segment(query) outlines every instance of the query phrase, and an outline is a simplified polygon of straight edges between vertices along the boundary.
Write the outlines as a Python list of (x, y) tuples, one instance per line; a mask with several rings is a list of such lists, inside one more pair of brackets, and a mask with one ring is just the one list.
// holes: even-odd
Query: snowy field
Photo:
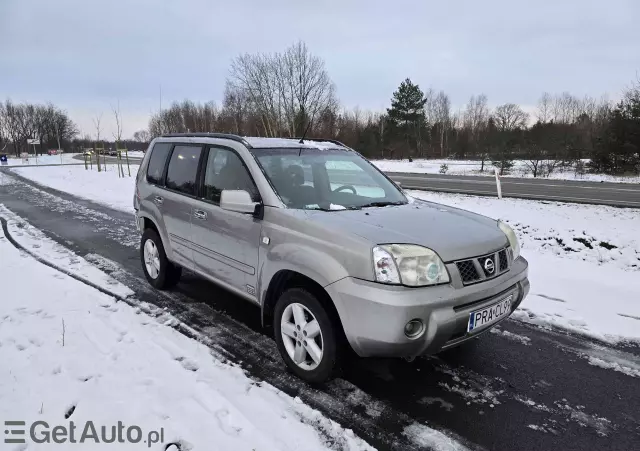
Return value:
[(80, 163), (82, 162), (72, 158), (79, 154), (75, 153), (64, 153), (60, 155), (44, 155), (36, 157), (32, 154), (29, 155), (28, 161), (24, 162), (21, 158), (17, 158), (13, 156), (8, 156), (8, 160), (7, 162), (9, 166), (24, 165), (34, 166), (39, 165), (55, 165), (73, 163)]
[[(118, 443), (117, 449), (177, 450), (169, 443), (179, 443), (182, 450), (326, 450), (338, 443), (343, 450), (371, 450), (366, 443), (310, 407), (265, 383), (248, 378), (240, 368), (222, 361), (206, 346), (186, 337), (169, 326), (178, 321), (162, 311), (148, 313), (150, 306), (140, 304), (137, 308), (131, 291), (68, 250), (55, 244), (0, 205), (0, 215), (9, 220), (9, 232), (19, 243), (42, 258), (129, 301), (122, 302), (41, 263), (11, 245), (0, 229), (0, 254), (2, 262), (2, 301), (0, 305), (0, 370), (0, 416), (6, 420), (20, 420), (29, 425), (36, 421), (47, 421), (50, 430), (59, 425), (69, 427), (69, 420), (77, 424), (76, 441), (88, 420), (92, 421), (98, 431), (104, 426), (109, 438), (117, 422), (141, 428), (141, 441), (153, 436), (156, 443)], [(28, 440), (27, 445), (4, 445), (7, 450), (48, 449), (48, 444), (37, 445)], [(91, 440), (78, 448), (85, 450), (104, 449), (104, 443), (96, 444)]]
[[(517, 319), (546, 326), (551, 325), (587, 335), (608, 342), (624, 340), (640, 341), (640, 236), (638, 232), (640, 221), (640, 210), (520, 199), (499, 199), (443, 193), (411, 191), (412, 196), (473, 211), (490, 217), (503, 219), (514, 227), (522, 243), (522, 253), (530, 262), (531, 294), (513, 316)], [(87, 171), (81, 166), (42, 168), (19, 168), (16, 172), (39, 183), (125, 211), (133, 212), (132, 199), (135, 177), (118, 178), (114, 165), (105, 172)]]
[(640, 342), (640, 236), (638, 232), (640, 221), (640, 210), (576, 204), (516, 199), (502, 199), (430, 192), (410, 191), (414, 197), (464, 209), (508, 222), (518, 234), (522, 249), (521, 253), (529, 262), (530, 294), (513, 316), (520, 320), (545, 326), (551, 325), (587, 335), (608, 342), (627, 340)]
[[(468, 176), (489, 175), (493, 175), (494, 169), (490, 161), (485, 163), (484, 172), (480, 172), (481, 166), (481, 161), (465, 160), (429, 159), (416, 159), (411, 162), (407, 160), (371, 160), (381, 171), (390, 172), (418, 173), (433, 174), (440, 174), (440, 169), (442, 164), (447, 164), (448, 168), (446, 175), (463, 175)], [(588, 174), (578, 175), (573, 171), (560, 172), (557, 168), (547, 179), (588, 181), (599, 182), (636, 183), (640, 183), (640, 177), (624, 177), (612, 176), (601, 174)], [(524, 160), (516, 160), (514, 166), (509, 175), (505, 175), (505, 177), (515, 177), (532, 178), (533, 176), (526, 167)]]
[(24, 177), (46, 186), (103, 204), (107, 206), (129, 212), (133, 212), (133, 197), (135, 186), (135, 178), (139, 165), (130, 165), (131, 177), (129, 177), (126, 166), (124, 167), (125, 173), (125, 178), (118, 177), (117, 165), (106, 165), (106, 171), (98, 172), (95, 164), (93, 169), (86, 170), (83, 164), (79, 166), (68, 166), (37, 168), (17, 168), (11, 170)]

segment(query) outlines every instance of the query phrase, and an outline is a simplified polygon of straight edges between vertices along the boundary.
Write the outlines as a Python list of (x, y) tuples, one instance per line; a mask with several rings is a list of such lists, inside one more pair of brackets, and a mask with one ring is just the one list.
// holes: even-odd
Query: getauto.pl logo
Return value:
[(24, 444), (29, 440), (38, 444), (48, 443), (63, 444), (89, 443), (100, 444), (122, 443), (145, 444), (149, 447), (157, 443), (164, 443), (164, 429), (149, 431), (145, 434), (140, 426), (125, 426), (120, 420), (116, 425), (104, 426), (96, 426), (93, 421), (88, 421), (83, 424), (77, 424), (73, 421), (63, 425), (50, 426), (46, 421), (35, 421), (29, 425), (24, 421), (4, 421), (4, 444)]

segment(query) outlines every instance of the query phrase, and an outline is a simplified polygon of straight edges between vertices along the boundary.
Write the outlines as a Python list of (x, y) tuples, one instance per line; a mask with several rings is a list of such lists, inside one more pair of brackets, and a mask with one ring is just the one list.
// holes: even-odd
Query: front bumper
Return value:
[[(514, 261), (509, 271), (493, 279), (469, 286), (449, 284), (431, 287), (413, 288), (386, 285), (353, 278), (346, 278), (324, 287), (336, 305), (347, 339), (356, 353), (363, 357), (412, 357), (424, 354), (432, 354), (440, 350), (455, 346), (488, 330), (510, 315), (506, 315), (497, 322), (469, 333), (467, 329), (470, 313), (493, 304), (511, 294), (514, 298), (511, 307), (511, 313), (518, 307), (529, 291), (528, 262), (521, 257)], [(416, 338), (408, 338), (404, 333), (406, 322), (418, 318), (425, 324), (425, 331)]]

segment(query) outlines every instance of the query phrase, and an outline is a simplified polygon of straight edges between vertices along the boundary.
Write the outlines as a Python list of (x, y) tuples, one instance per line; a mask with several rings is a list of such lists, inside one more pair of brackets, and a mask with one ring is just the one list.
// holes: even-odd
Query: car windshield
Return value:
[(338, 149), (323, 150), (315, 149), (276, 148), (278, 149), (251, 149), (278, 195), (289, 208), (301, 209), (340, 210), (406, 204), (408, 200), (397, 187), (369, 162), (354, 151)]

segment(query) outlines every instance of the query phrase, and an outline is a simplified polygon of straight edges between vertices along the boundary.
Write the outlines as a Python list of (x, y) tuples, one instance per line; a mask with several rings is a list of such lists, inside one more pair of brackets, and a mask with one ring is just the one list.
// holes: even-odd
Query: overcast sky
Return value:
[(305, 41), (312, 52), (323, 58), (344, 106), (380, 110), (388, 106), (390, 96), (404, 78), (409, 77), (425, 90), (430, 87), (448, 92), (456, 109), (473, 94), (486, 93), (492, 106), (511, 101), (532, 109), (543, 91), (599, 96), (606, 93), (614, 100), (640, 71), (640, 0), (460, 0), (438, 1), (416, 0), (316, 0), (312, 2), (291, 0), (0, 0), (0, 97), (18, 101), (43, 102), (50, 101), (66, 109), (85, 133), (93, 133), (91, 118), (102, 111), (105, 131), (108, 136), (114, 126), (110, 107), (119, 101), (127, 137), (146, 126), (149, 114), (158, 110), (160, 85), (164, 105), (186, 98), (203, 101), (213, 100), (220, 104), (231, 58), (241, 53), (281, 51), (299, 39)]

